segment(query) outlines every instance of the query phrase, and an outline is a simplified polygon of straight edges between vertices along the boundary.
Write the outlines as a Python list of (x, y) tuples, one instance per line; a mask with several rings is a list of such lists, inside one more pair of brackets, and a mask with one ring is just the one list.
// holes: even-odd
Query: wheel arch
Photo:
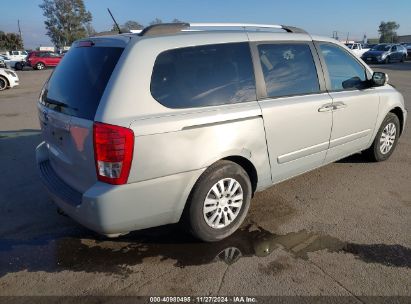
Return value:
[(190, 197), (192, 196), (193, 190), (196, 185), (208, 168), (212, 166), (221, 161), (227, 160), (237, 164), (243, 168), (249, 176), (252, 188), (252, 198), (256, 192), (258, 181), (258, 176), (256, 168), (252, 162), (244, 156), (236, 155), (229, 155), (231, 156), (226, 156), (215, 161), (208, 166), (203, 171), (193, 182), (186, 190), (188, 190), (187, 194), (186, 194), (184, 202), (183, 209), (177, 214), (175, 222), (185, 218), (188, 211)]
[(256, 168), (252, 162), (248, 159), (242, 156), (236, 155), (232, 155), (234, 156), (229, 156), (219, 160), (226, 160), (231, 161), (237, 164), (243, 168), (249, 176), (252, 187), (252, 197), (256, 191), (258, 182), (258, 176)]
[(399, 107), (395, 107), (388, 112), (391, 113), (395, 114), (398, 118), (400, 122), (400, 135), (402, 134), (404, 126), (404, 114), (401, 108)]

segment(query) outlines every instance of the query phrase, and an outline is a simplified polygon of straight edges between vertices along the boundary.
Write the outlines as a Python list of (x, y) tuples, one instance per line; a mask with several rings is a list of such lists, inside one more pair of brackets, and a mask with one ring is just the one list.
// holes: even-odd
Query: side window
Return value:
[(249, 43), (230, 43), (228, 44), (208, 45), (182, 48), (165, 51), (158, 56), (155, 62), (151, 79), (151, 92), (153, 97), (164, 106), (171, 108), (187, 108), (229, 104), (256, 100), (255, 81)]
[(321, 44), (320, 47), (321, 51), (326, 63), (331, 84), (331, 89), (334, 90), (359, 89), (364, 88), (366, 77), (366, 72), (364, 67), (351, 55), (338, 46), (331, 44)]
[(12, 54), (15, 55), (19, 55), (19, 52), (17, 51), (13, 51)]
[(392, 49), (390, 49), (394, 52), (397, 51), (397, 46), (392, 46)]
[(268, 97), (275, 97), (316, 93), (320, 91), (319, 82), (315, 65), (310, 48), (308, 44), (284, 44), (262, 44), (258, 45), (258, 51), (264, 77)]

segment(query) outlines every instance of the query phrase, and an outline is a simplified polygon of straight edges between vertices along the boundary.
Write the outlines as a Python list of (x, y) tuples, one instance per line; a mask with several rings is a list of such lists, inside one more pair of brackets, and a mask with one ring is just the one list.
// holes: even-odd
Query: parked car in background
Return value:
[(22, 57), (16, 56), (15, 55), (14, 59), (11, 58), (7, 55), (0, 55), (0, 60), (3, 60), (7, 66), (7, 67), (12, 68), (14, 68), (18, 70), (21, 70), (25, 63), (25, 60), (20, 59), (18, 59)]
[(370, 49), (368, 48), (364, 48), (362, 44), (360, 43), (349, 43), (345, 44), (351, 51), (354, 54), (359, 57), (360, 57), (366, 52)]
[(402, 95), (389, 84), (386, 73), (374, 72), (342, 44), (332, 38), (310, 35), (302, 29), (277, 25), (233, 24), (198, 24), (174, 23), (153, 25), (144, 29), (141, 33), (89, 38), (75, 42), (42, 89), (38, 104), (39, 117), (44, 141), (36, 148), (36, 159), (40, 176), (54, 202), (68, 215), (91, 229), (111, 237), (137, 230), (182, 221), (196, 237), (205, 241), (218, 241), (230, 235), (241, 225), (247, 214), (253, 194), (285, 180), (361, 151), (372, 161), (386, 161), (393, 152), (404, 127), (407, 115)]
[(411, 43), (405, 43), (402, 45), (406, 48), (408, 56), (407, 57), (409, 60), (411, 57)]
[(397, 61), (402, 62), (407, 58), (407, 53), (406, 48), (399, 44), (386, 44), (378, 44), (368, 51), (364, 53), (361, 57), (365, 62), (370, 63), (388, 63)]
[(9, 64), (10, 60), (9, 58), (3, 55), (0, 55), (0, 68), (9, 68), (10, 66)]
[(26, 58), (28, 54), (27, 52), (23, 50), (24, 51), (9, 51), (4, 54), (11, 60), (18, 62), (16, 61), (22, 61), (26, 60)]
[(62, 56), (56, 53), (47, 51), (32, 51), (28, 56), (26, 61), (26, 65), (35, 68), (33, 69), (41, 70), (45, 69), (47, 67), (53, 67), (57, 66), (60, 62), (62, 58)]
[(17, 86), (19, 83), (19, 79), (17, 74), (13, 71), (9, 69), (0, 68), (0, 91), (2, 91), (8, 88), (11, 88)]

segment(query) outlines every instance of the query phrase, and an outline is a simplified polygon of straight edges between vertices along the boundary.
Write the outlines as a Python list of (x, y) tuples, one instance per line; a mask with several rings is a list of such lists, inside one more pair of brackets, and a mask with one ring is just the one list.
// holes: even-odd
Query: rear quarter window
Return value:
[(250, 49), (248, 43), (230, 43), (228, 44), (206, 45), (169, 50), (162, 53), (158, 56), (155, 62), (151, 79), (151, 92), (153, 97), (164, 106), (171, 108), (189, 108), (246, 102), (256, 100), (255, 81)]

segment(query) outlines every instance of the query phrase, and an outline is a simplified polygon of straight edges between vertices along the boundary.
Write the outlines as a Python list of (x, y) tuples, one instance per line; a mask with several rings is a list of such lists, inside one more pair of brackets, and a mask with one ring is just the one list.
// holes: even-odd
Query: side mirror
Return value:
[(383, 86), (388, 83), (389, 78), (387, 74), (382, 72), (374, 72), (373, 76), (372, 77), (372, 82), (373, 86)]

